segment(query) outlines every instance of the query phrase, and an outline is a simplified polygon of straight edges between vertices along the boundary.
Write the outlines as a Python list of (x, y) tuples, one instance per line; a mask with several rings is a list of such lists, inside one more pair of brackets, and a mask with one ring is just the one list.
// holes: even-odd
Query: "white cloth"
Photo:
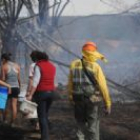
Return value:
[(37, 66), (35, 66), (33, 78), (33, 87), (35, 87), (36, 88), (39, 83), (41, 77), (40, 68)]
[(32, 63), (29, 68), (29, 77), (33, 77), (34, 73), (34, 71), (35, 63)]

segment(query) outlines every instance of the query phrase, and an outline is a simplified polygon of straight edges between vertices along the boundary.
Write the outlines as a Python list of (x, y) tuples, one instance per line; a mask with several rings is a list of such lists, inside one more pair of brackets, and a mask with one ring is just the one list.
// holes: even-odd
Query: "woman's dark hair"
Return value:
[(36, 62), (37, 60), (37, 55), (38, 51), (36, 50), (35, 50), (31, 52), (30, 56), (33, 62)]
[(11, 60), (11, 54), (9, 53), (4, 53), (1, 55), (1, 59), (4, 59), (8, 61), (9, 60)]
[(36, 50), (34, 52), (33, 50), (31, 54), (30, 55), (30, 56), (33, 62), (35, 62), (41, 60), (48, 60), (49, 59), (48, 55), (44, 52), (43, 52)]
[(41, 60), (48, 60), (49, 59), (48, 55), (44, 52), (41, 52), (41, 51), (37, 53), (37, 57), (38, 61)]

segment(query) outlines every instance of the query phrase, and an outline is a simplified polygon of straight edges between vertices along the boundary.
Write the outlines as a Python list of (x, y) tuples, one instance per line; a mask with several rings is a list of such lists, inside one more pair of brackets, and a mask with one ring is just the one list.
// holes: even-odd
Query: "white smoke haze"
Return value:
[[(92, 41), (96, 43), (98, 47), (99, 52), (105, 55), (108, 60), (108, 64), (105, 64), (99, 61), (107, 78), (109, 82), (111, 93), (116, 93), (116, 97), (119, 94), (123, 94), (132, 93), (126, 87), (131, 89), (135, 91), (140, 91), (139, 81), (140, 73), (140, 38), (139, 40), (140, 32), (140, 22), (139, 13), (129, 13), (121, 14), (119, 13), (127, 9), (128, 9), (132, 6), (132, 2), (117, 0), (113, 0), (112, 3), (116, 3), (116, 10), (114, 5), (108, 10), (106, 10), (106, 15), (103, 8), (98, 15), (95, 11), (99, 8), (101, 9), (104, 5), (106, 8), (110, 6), (105, 4), (106, 3), (99, 4), (97, 0), (93, 2), (90, 0), (80, 2), (77, 0), (71, 2), (68, 6), (75, 4), (75, 15), (71, 15), (71, 11), (68, 12), (69, 7), (66, 12), (68, 13), (63, 13), (64, 16), (59, 17), (58, 26), (51, 26), (52, 20), (50, 16), (47, 20), (49, 21), (47, 26), (44, 25), (42, 29), (37, 23), (37, 17), (28, 20), (21, 24), (17, 28), (19, 34), (23, 36), (24, 43), (19, 43), (19, 48), (18, 53), (25, 57), (26, 56), (28, 57), (29, 61), (25, 63), (30, 63), (29, 55), (32, 49), (39, 49), (46, 52), (50, 58), (55, 64), (57, 68), (57, 73), (56, 84), (61, 83), (66, 85), (68, 81), (69, 65), (72, 60), (82, 57), (81, 51), (82, 47), (86, 41)], [(25, 66), (24, 64), (26, 60), (22, 59), (19, 54), (17, 61), (21, 64), (22, 68), (22, 72), (23, 80), (26, 76), (24, 71)], [(27, 52), (25, 48), (28, 46), (31, 49)], [(84, 5), (87, 5), (80, 9), (76, 8)], [(111, 2), (108, 0), (101, 0), (105, 2)], [(113, 14), (118, 12), (119, 14)], [(56, 63), (57, 60), (60, 63)]]
[(49, 47), (47, 47), (46, 51), (50, 54), (54, 55), (54, 57), (58, 55), (63, 52), (63, 49), (54, 44), (50, 45)]

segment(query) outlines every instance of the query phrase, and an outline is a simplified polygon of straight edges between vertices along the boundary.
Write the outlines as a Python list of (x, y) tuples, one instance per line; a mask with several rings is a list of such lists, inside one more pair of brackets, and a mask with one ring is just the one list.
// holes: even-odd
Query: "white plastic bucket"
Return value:
[(26, 98), (27, 97), (18, 96), (18, 100), (19, 102), (23, 102)]
[(33, 102), (29, 101), (25, 99), (24, 99), (21, 104), (20, 107), (20, 111), (24, 113), (25, 114), (27, 115), (25, 117), (26, 119), (37, 118), (37, 104)]

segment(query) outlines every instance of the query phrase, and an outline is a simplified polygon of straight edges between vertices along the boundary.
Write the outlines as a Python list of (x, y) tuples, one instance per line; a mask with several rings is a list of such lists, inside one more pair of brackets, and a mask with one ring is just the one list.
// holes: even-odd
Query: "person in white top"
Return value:
[(38, 51), (37, 50), (33, 50), (35, 51), (32, 51), (31, 55), (30, 53), (31, 60), (34, 62), (30, 65), (29, 70), (29, 79), (28, 83), (27, 92), (26, 96), (28, 96), (28, 95), (31, 90), (32, 85), (33, 81), (34, 71), (36, 63), (37, 60), (36, 55)]
[(30, 92), (33, 80), (34, 71), (35, 63), (34, 61), (30, 66), (29, 69), (29, 77), (27, 91), (27, 96), (29, 92)]
[[(26, 96), (28, 96), (31, 90), (31, 88), (33, 84), (33, 77), (35, 73), (35, 68), (37, 59), (36, 58), (36, 53), (39, 51), (34, 50), (36, 51), (32, 51), (32, 54), (31, 52), (30, 56), (33, 62), (34, 63), (30, 64), (29, 69), (29, 78), (28, 83)], [(39, 130), (39, 124), (37, 120), (36, 122), (36, 119), (34, 120), (30, 120), (32, 121), (30, 122), (34, 124), (34, 121), (35, 121), (35, 129), (38, 130)], [(34, 99), (33, 100), (34, 102)]]

